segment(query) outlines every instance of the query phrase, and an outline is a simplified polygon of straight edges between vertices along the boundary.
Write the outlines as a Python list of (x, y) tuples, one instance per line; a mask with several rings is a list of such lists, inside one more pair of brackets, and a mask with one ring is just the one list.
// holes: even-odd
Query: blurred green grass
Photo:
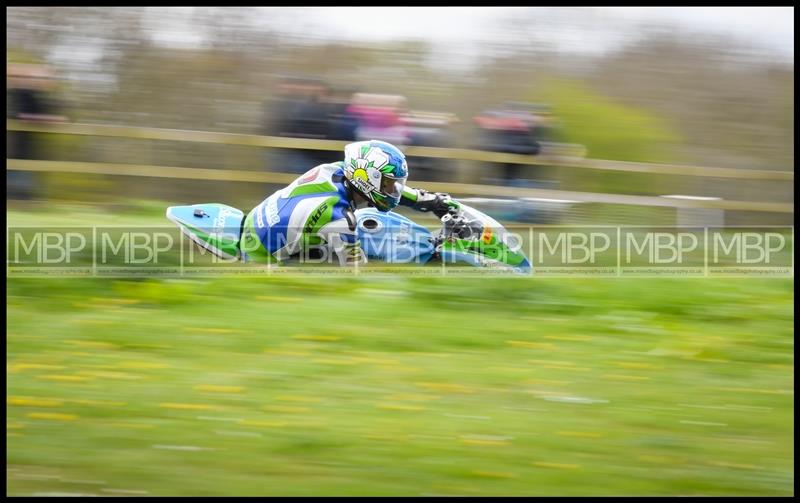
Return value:
[[(792, 279), (416, 278), (247, 278), (213, 279), (9, 279), (7, 290), (7, 494), (294, 495), (793, 495), (793, 283)], [(18, 225), (22, 214), (10, 212), (10, 223)]]

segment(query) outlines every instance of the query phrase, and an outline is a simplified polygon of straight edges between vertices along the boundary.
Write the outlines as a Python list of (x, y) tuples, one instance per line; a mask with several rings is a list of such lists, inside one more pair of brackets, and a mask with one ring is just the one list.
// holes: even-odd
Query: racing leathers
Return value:
[[(367, 259), (361, 248), (356, 229), (356, 201), (354, 190), (344, 178), (343, 161), (315, 166), (283, 189), (271, 195), (250, 211), (243, 221), (240, 249), (250, 262), (272, 263), (282, 261), (294, 256), (303, 255), (307, 259), (324, 260), (332, 254), (341, 265), (366, 264)], [(458, 206), (447, 194), (433, 193), (420, 189), (403, 187), (400, 204), (419, 211), (431, 211), (440, 217)]]

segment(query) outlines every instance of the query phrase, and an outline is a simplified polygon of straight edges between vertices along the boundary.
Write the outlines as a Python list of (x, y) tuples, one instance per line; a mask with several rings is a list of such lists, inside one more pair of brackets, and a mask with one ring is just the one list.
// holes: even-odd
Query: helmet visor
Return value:
[(384, 174), (381, 181), (381, 188), (380, 192), (384, 195), (392, 199), (397, 199), (399, 202), (407, 177), (397, 178), (393, 177), (390, 175)]

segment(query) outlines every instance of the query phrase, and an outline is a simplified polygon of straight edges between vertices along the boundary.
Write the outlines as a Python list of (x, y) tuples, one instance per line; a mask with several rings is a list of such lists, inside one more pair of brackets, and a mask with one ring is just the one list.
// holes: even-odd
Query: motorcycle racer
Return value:
[(383, 212), (389, 212), (400, 204), (422, 212), (432, 211), (439, 218), (458, 209), (459, 205), (444, 193), (434, 193), (405, 186), (409, 171), (404, 154), (395, 146), (383, 141), (370, 140), (347, 144), (344, 150), (344, 160), (314, 167), (287, 186), (271, 195), (250, 211), (243, 221), (240, 248), (249, 260), (264, 263), (274, 263), (301, 254), (318, 254), (333, 253), (341, 265), (363, 264), (367, 260), (358, 240), (354, 210), (360, 205), (370, 205)]

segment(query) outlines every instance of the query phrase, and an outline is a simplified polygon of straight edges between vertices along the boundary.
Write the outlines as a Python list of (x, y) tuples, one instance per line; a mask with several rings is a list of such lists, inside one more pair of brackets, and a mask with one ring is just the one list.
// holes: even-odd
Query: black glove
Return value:
[(440, 218), (448, 213), (452, 214), (456, 213), (459, 207), (458, 203), (452, 200), (449, 194), (443, 193), (432, 193), (420, 189), (418, 198), (413, 207), (416, 210), (425, 212), (432, 211), (436, 216)]
[(483, 227), (479, 222), (469, 220), (463, 216), (457, 215), (451, 215), (442, 219), (442, 223), (444, 224), (445, 234), (449, 236), (454, 236), (460, 239), (467, 239), (482, 235)]

